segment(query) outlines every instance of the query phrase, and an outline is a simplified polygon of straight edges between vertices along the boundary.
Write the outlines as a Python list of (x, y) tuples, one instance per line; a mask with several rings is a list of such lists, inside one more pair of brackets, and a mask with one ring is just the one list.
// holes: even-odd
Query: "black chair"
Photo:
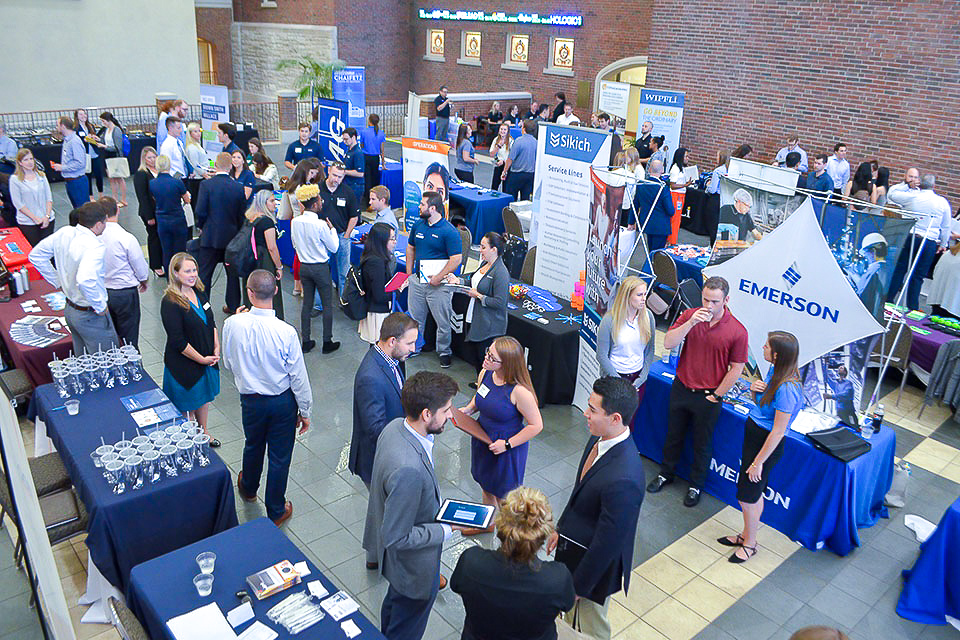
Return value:
[(113, 621), (113, 624), (123, 640), (150, 640), (150, 637), (129, 608), (123, 603), (112, 596), (108, 598), (108, 603)]

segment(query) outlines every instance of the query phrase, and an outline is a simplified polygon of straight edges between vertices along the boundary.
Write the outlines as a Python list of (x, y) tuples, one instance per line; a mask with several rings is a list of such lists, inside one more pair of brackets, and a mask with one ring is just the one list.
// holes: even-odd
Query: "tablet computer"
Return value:
[(456, 500), (444, 499), (436, 518), (437, 522), (453, 525), (478, 528), (487, 528), (491, 523), (495, 510), (495, 506)]

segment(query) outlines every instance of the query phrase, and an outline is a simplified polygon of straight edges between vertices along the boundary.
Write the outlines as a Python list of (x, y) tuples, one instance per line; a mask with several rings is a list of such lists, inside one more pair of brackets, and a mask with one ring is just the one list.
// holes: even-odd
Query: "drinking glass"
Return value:
[(180, 468), (185, 472), (191, 472), (194, 466), (194, 445), (192, 440), (184, 439), (177, 443), (178, 455), (178, 460)]
[(194, 444), (197, 462), (202, 467), (207, 467), (210, 463), (210, 453), (209, 446), (210, 438), (207, 434), (201, 434), (194, 436), (192, 440)]
[(117, 381), (122, 386), (127, 385), (130, 381), (125, 365), (126, 363), (126, 358), (122, 355), (118, 355), (111, 360), (113, 374)]
[(213, 574), (216, 558), (216, 554), (213, 552), (203, 552), (197, 555), (196, 560), (202, 574)]
[(125, 480), (129, 489), (134, 490), (140, 489), (143, 485), (144, 479), (142, 466), (143, 460), (139, 455), (133, 455), (125, 460), (124, 465)]
[(156, 483), (161, 479), (163, 472), (160, 453), (156, 449), (146, 452), (141, 456), (144, 463), (144, 476), (151, 483)]
[(130, 378), (134, 381), (139, 381), (143, 379), (142, 356), (135, 352), (131, 354), (126, 354), (126, 368)]
[(118, 495), (124, 493), (125, 489), (125, 476), (124, 471), (125, 463), (118, 459), (104, 463), (104, 475), (111, 487), (114, 494)]
[(193, 580), (193, 581), (198, 593), (201, 597), (209, 596), (212, 590), (212, 586), (214, 581), (214, 576), (211, 574), (198, 574)]
[(168, 478), (169, 477), (175, 477), (178, 475), (177, 466), (177, 454), (178, 450), (176, 446), (170, 444), (162, 447), (159, 452), (162, 460), (162, 467)]
[(83, 367), (85, 382), (91, 391), (97, 391), (101, 386), (99, 374), (100, 369), (95, 361), (88, 361)]
[(151, 440), (148, 436), (142, 435), (138, 435), (131, 439), (132, 446), (137, 447), (144, 444), (151, 442)]

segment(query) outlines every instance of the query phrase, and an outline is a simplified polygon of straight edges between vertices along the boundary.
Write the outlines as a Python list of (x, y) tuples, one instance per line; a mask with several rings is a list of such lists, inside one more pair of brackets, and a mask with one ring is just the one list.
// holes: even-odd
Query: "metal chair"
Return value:
[(901, 395), (909, 374), (909, 358), (913, 337), (913, 333), (907, 325), (901, 322), (894, 322), (890, 327), (886, 335), (878, 338), (869, 357), (868, 366), (877, 366), (882, 368), (885, 362), (889, 362), (890, 366), (900, 371), (902, 379), (898, 391), (896, 406), (899, 406)]
[(675, 304), (679, 295), (679, 284), (676, 264), (671, 255), (661, 251), (657, 251), (652, 254), (652, 266), (655, 278), (650, 287), (650, 292), (660, 298), (665, 304), (664, 314), (668, 314)]
[(108, 603), (115, 628), (123, 640), (150, 640), (149, 636), (139, 621), (128, 607), (113, 596), (108, 598)]
[(535, 246), (528, 251), (524, 260), (521, 272), (520, 279), (521, 282), (527, 284), (532, 285), (534, 280), (535, 267), (537, 247)]
[(502, 218), (505, 230), (505, 233), (522, 238), (526, 237), (525, 236), (522, 225), (516, 212), (511, 207), (504, 207), (502, 211)]
[(20, 369), (15, 368), (0, 372), (0, 379), (9, 391), (11, 395), (16, 401), (18, 406), (25, 406), (34, 391), (34, 386), (27, 375)]

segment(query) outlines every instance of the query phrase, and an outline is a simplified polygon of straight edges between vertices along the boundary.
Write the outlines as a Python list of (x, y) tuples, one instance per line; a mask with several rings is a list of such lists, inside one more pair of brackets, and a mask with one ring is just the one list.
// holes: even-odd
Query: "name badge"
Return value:
[(488, 394), (490, 390), (484, 385), (486, 384), (480, 384), (480, 385), (477, 390), (477, 395), (478, 395), (483, 398), (485, 398), (487, 394)]
[(209, 301), (205, 303), (202, 308), (205, 310), (210, 310), (210, 305)]
[(295, 149), (295, 153), (300, 153), (302, 152), (302, 148), (300, 147), (296, 147)]
[(346, 202), (345, 198), (338, 198), (337, 201), (337, 206), (341, 207), (346, 206)]

